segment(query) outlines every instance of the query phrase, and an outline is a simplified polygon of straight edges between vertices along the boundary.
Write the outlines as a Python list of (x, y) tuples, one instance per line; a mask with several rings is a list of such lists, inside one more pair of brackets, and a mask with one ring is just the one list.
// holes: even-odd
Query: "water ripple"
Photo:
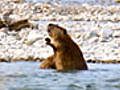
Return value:
[(120, 65), (118, 64), (88, 64), (89, 70), (85, 71), (79, 71), (79, 70), (71, 72), (57, 72), (57, 71), (52, 69), (50, 70), (39, 69), (38, 66), (39, 68), (40, 63), (34, 62), (18, 62), (14, 63), (0, 63), (0, 90), (120, 90), (120, 74), (119, 69), (120, 71)]

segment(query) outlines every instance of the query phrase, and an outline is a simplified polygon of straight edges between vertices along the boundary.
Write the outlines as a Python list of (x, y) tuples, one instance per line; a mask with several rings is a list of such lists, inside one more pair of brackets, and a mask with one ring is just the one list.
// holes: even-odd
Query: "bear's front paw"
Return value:
[(45, 38), (46, 44), (50, 44), (51, 40), (49, 38)]

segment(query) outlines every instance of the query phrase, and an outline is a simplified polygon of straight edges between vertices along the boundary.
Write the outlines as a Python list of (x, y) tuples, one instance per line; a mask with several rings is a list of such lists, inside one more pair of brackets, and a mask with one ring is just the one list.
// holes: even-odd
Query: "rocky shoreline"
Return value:
[[(72, 7), (68, 5), (63, 6), (56, 3), (49, 4), (47, 3), (30, 3), (26, 2), (22, 3), (15, 3), (11, 2), (11, 3), (0, 1), (0, 13), (0, 20), (6, 23), (12, 23), (18, 21), (16, 20), (21, 20), (26, 19), (30, 21), (33, 27), (27, 27), (23, 28), (23, 27), (18, 30), (14, 29), (11, 31), (9, 27), (2, 27), (0, 30), (0, 61), (8, 62), (19, 61), (23, 60), (26, 61), (41, 61), (48, 56), (52, 54), (53, 54), (52, 48), (46, 45), (44, 39), (49, 36), (48, 35), (46, 31), (48, 23), (57, 23), (62, 26), (66, 28), (71, 36), (74, 40), (80, 47), (84, 55), (86, 61), (96, 63), (120, 63), (120, 27), (119, 22), (120, 18), (120, 14), (119, 9), (120, 11), (120, 6), (110, 5), (111, 6), (93, 5), (86, 5), (88, 4), (80, 5), (72, 6)], [(16, 27), (20, 24), (14, 26), (16, 26)]]
[[(72, 5), (72, 8), (71, 5), (64, 5), (64, 6), (58, 3), (28, 3), (30, 2), (20, 3), (6, 2), (0, 1), (0, 16), (2, 17), (6, 17), (7, 20), (8, 18), (13, 21), (17, 19), (26, 18), (33, 21), (65, 21), (110, 21), (115, 22), (120, 21), (120, 20), (119, 13), (120, 15), (119, 9), (120, 11), (120, 6), (118, 5), (109, 5), (105, 6), (101, 5), (90, 5), (86, 4), (78, 5)], [(7, 12), (7, 16), (6, 14)]]

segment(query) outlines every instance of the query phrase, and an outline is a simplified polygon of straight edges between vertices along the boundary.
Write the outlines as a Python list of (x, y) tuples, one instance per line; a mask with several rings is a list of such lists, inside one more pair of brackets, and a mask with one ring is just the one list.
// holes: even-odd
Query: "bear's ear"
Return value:
[(67, 32), (68, 31), (64, 30), (64, 34), (67, 34)]

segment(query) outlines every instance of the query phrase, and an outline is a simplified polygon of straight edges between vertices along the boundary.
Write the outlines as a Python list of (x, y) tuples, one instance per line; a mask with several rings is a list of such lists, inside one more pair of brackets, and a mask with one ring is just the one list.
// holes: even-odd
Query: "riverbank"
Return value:
[(107, 63), (120, 63), (120, 25), (119, 21), (120, 19), (119, 14), (120, 6), (110, 5), (111, 6), (94, 5), (90, 5), (86, 4), (73, 6), (67, 5), (63, 5), (55, 3), (30, 3), (26, 2), (22, 3), (11, 3), (0, 1), (0, 8), (1, 6), (0, 13), (1, 21), (10, 22), (15, 22), (16, 20), (27, 19), (31, 22), (34, 27), (32, 28), (23, 28), (18, 31), (15, 30), (11, 31), (7, 28), (1, 28), (0, 31), (0, 61), (4, 61), (8, 62), (19, 61), (23, 60), (26, 61), (41, 61), (48, 56), (52, 54), (53, 54), (52, 48), (46, 45), (44, 40), (46, 36), (47, 38), (48, 36), (46, 29), (47, 31), (47, 25), (50, 23), (56, 23), (66, 28), (71, 36), (74, 40), (80, 47), (84, 55), (86, 61), (90, 62)]
[[(109, 63), (110, 62), (118, 62), (119, 64), (120, 58), (120, 53), (119, 49), (120, 43), (120, 35), (119, 24), (114, 24), (110, 22), (105, 23), (95, 22), (76, 22), (70, 21), (72, 22), (51, 22), (53, 23), (57, 23), (62, 26), (66, 28), (71, 36), (74, 40), (80, 47), (82, 51), (84, 54), (85, 59), (88, 61), (92, 60), (93, 61), (105, 61)], [(53, 53), (52, 50), (52, 48), (46, 45), (44, 40), (46, 36), (47, 38), (48, 36), (46, 29), (48, 22), (40, 21), (42, 22), (36, 23), (37, 27), (33, 29), (28, 28), (24, 28), (19, 31), (8, 31), (8, 34), (4, 33), (5, 32), (0, 32), (0, 40), (1, 38), (0, 45), (1, 49), (0, 52), (1, 62), (3, 58), (6, 61), (10, 61), (29, 60), (41, 60)]]
[[(0, 12), (0, 16), (3, 17), (3, 16), (10, 19), (14, 21), (14, 20), (24, 18), (26, 18), (30, 20), (36, 21), (110, 21), (115, 22), (120, 21), (120, 16), (119, 18), (120, 11), (119, 13), (120, 7), (119, 5), (105, 5), (107, 6), (99, 5), (90, 5), (86, 4), (78, 5), (72, 5), (72, 8), (71, 5), (63, 5), (56, 2), (57, 3), (28, 3), (30, 2), (18, 3), (6, 2), (0, 1), (0, 8), (1, 6)], [(8, 14), (6, 16), (6, 13), (10, 13)]]

